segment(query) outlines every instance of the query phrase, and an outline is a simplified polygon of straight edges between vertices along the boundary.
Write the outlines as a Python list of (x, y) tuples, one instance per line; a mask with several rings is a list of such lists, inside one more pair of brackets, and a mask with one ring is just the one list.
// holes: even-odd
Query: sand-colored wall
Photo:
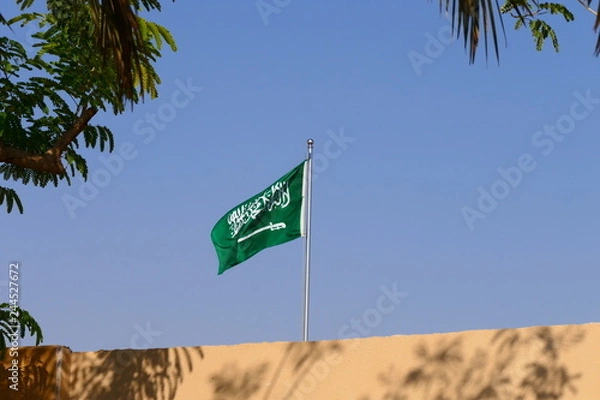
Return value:
[[(177, 400), (279, 400), (283, 399), (348, 400), (573, 400), (600, 400), (600, 324), (576, 325), (462, 332), (443, 334), (378, 337), (337, 341), (257, 343), (232, 346), (218, 346), (141, 350), (123, 350), (77, 353), (70, 354), (70, 368), (62, 368), (62, 382), (69, 381), (70, 399), (87, 400), (140, 400), (144, 399)], [(65, 399), (63, 391), (46, 393), (37, 400)], [(47, 365), (52, 366), (56, 357), (47, 347)], [(0, 388), (0, 399), (11, 398), (6, 396), (5, 388)], [(33, 353), (41, 348), (28, 348)]]
[(69, 400), (70, 380), (66, 379), (69, 375), (71, 352), (69, 348), (58, 346), (20, 347), (14, 346), (5, 352), (0, 373), (0, 400)]

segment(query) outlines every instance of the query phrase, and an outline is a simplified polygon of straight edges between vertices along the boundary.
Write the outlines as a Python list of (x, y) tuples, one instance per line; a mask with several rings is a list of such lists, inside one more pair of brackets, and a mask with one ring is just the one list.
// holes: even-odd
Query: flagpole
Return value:
[(313, 139), (307, 139), (307, 146), (306, 191), (305, 230), (305, 269), (304, 292), (303, 334), (303, 341), (308, 341), (309, 331), (309, 302), (310, 280), (310, 266), (311, 244), (311, 224), (312, 190), (312, 155), (314, 142)]

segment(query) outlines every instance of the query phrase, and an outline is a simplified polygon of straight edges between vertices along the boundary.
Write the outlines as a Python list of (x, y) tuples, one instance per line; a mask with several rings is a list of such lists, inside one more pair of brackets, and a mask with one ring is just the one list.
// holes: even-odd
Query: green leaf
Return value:
[(552, 14), (557, 14), (562, 15), (567, 22), (573, 21), (575, 18), (574, 16), (564, 5), (556, 3), (539, 3), (538, 5), (539, 9), (544, 10), (548, 10)]
[(6, 188), (0, 186), (0, 204), (5, 203), (7, 208), (7, 213), (11, 213), (13, 208), (14, 204), (16, 204), (20, 214), (23, 214), (23, 206), (21, 201), (17, 194), (13, 189)]
[[(117, 70), (116, 53), (98, 51), (99, 31), (97, 9), (87, 2), (56, 0), (46, 2), (47, 12), (31, 12), (27, 9), (33, 4), (33, 0), (15, 0), (24, 12), (5, 22), (13, 29), (28, 29), (28, 36), (35, 41), (27, 46), (9, 37), (0, 37), (0, 138), (2, 144), (33, 154), (43, 154), (51, 149), (64, 132), (71, 128), (83, 109), (92, 107), (102, 111), (112, 110), (115, 116), (126, 111), (122, 85), (122, 71)], [(91, 121), (61, 155), (68, 172), (58, 175), (23, 168), (10, 163), (0, 163), (0, 176), (6, 181), (16, 181), (24, 184), (45, 187), (50, 184), (57, 185), (64, 180), (69, 185), (73, 176), (80, 175), (86, 180), (89, 172), (83, 153), (85, 147), (111, 152), (115, 147), (115, 138), (108, 127), (98, 126)], [(161, 50), (166, 42), (172, 50), (176, 50), (175, 42), (170, 32), (163, 26), (137, 16), (141, 36), (136, 42), (139, 52), (139, 63), (133, 63), (131, 70), (135, 90), (126, 98), (133, 105), (144, 100), (144, 94), (154, 98), (158, 95), (159, 75), (155, 68), (156, 62), (161, 56)], [(0, 193), (1, 202), (9, 213), (17, 208), (22, 212), (22, 204), (13, 189), (3, 188)], [(160, 8), (159, 0), (131, 0), (132, 9), (156, 10)]]
[(550, 37), (554, 48), (557, 53), (559, 50), (559, 45), (557, 37), (555, 32), (552, 27), (542, 20), (538, 19), (531, 21), (529, 26), (535, 41), (537, 51), (541, 51), (546, 40)]

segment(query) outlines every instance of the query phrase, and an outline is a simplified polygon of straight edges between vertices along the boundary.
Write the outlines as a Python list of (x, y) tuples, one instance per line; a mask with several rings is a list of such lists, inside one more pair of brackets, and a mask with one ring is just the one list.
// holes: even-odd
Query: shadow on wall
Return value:
[[(407, 365), (405, 361), (394, 364), (378, 376), (382, 391), (381, 397), (374, 397), (364, 394), (359, 400), (379, 399), (384, 400), (500, 400), (560, 400), (568, 391), (577, 394), (577, 380), (583, 374), (570, 371), (560, 355), (584, 340), (585, 332), (582, 327), (567, 326), (563, 327), (539, 327), (528, 330), (506, 329), (497, 331), (486, 348), (480, 347), (465, 353), (462, 336), (442, 339), (432, 349), (423, 344), (415, 347), (417, 365)], [(258, 363), (246, 369), (241, 369), (235, 364), (224, 364), (222, 371), (209, 377), (213, 388), (213, 400), (293, 400), (297, 398), (309, 398), (317, 383), (312, 375), (327, 354), (334, 352), (341, 355), (343, 342), (301, 342), (287, 344), (280, 360), (274, 368), (267, 362)], [(307, 388), (309, 377), (313, 383)], [(326, 373), (321, 375), (323, 379), (327, 378)]]
[(112, 400), (117, 399), (140, 400), (146, 399), (161, 400), (171, 400), (175, 398), (179, 386), (182, 382), (185, 374), (192, 371), (194, 359), (198, 356), (203, 359), (204, 355), (200, 347), (193, 348), (182, 348), (102, 351), (94, 353), (84, 353), (79, 361), (79, 365), (73, 376), (73, 382), (75, 387), (79, 388), (79, 394), (74, 398), (85, 398), (97, 400)]
[[(578, 386), (584, 387), (581, 370), (572, 371), (573, 365), (567, 365), (565, 354), (572, 348), (582, 343), (587, 336), (583, 326), (563, 326), (489, 331), (478, 338), (467, 333), (418, 338), (412, 350), (416, 357), (406, 357), (406, 347), (388, 347), (392, 342), (378, 341), (383, 347), (373, 347), (385, 354), (390, 366), (379, 374), (369, 366), (385, 368), (378, 357), (371, 363), (372, 355), (365, 350), (350, 357), (345, 352), (346, 341), (271, 343), (268, 350), (257, 359), (253, 347), (239, 347), (230, 356), (232, 361), (217, 365), (221, 368), (207, 378), (212, 398), (203, 394), (202, 400), (284, 400), (321, 399), (327, 390), (333, 398), (368, 400), (562, 400), (578, 396)], [(203, 365), (204, 353), (200, 347), (139, 350), (121, 350), (86, 353), (72, 353), (65, 347), (38, 347), (19, 354), (19, 392), (7, 391), (7, 387), (0, 387), (0, 400), (26, 400), (51, 399), (70, 390), (72, 399), (115, 400), (174, 400), (184, 380), (190, 376), (194, 365)], [(344, 380), (337, 382), (327, 379), (339, 379), (340, 375), (331, 375), (336, 365), (361, 376), (342, 374)], [(0, 380), (8, 382), (11, 373), (10, 369), (0, 368)], [(64, 370), (68, 379), (61, 379), (60, 370)], [(4, 365), (11, 366), (13, 361), (5, 358)], [(346, 396), (347, 390), (354, 390), (351, 396)], [(318, 387), (327, 380), (327, 387)]]
[[(411, 399), (434, 400), (499, 400), (504, 399), (527, 400), (560, 400), (567, 391), (577, 393), (577, 380), (582, 374), (571, 372), (561, 359), (561, 354), (584, 339), (585, 333), (583, 328), (570, 326), (562, 328), (541, 327), (525, 332), (512, 329), (505, 329), (497, 332), (486, 349), (478, 348), (471, 357), (465, 357), (462, 350), (462, 339), (459, 337), (451, 341), (440, 341), (433, 350), (421, 345), (415, 349), (415, 353), (420, 362), (417, 366), (409, 366), (408, 373), (399, 373), (393, 364), (386, 372), (379, 374), (379, 380), (385, 389), (382, 400), (407, 400)], [(359, 400), (369, 400), (371, 397), (365, 395)]]
[[(296, 392), (303, 390), (301, 386), (305, 381), (316, 381), (313, 375), (319, 367), (322, 374), (323, 368), (329, 368), (324, 360), (330, 354), (340, 355), (343, 349), (341, 343), (335, 342), (298, 342), (282, 344), (285, 348), (279, 361), (273, 369), (268, 362), (259, 363), (249, 368), (241, 369), (234, 364), (225, 364), (220, 373), (214, 374), (210, 377), (210, 382), (213, 387), (213, 400), (248, 400), (252, 399), (271, 400), (282, 400), (291, 399)], [(262, 397), (256, 396), (262, 392)]]
[[(2, 385), (0, 398), (13, 400), (50, 398), (56, 394), (57, 390), (56, 384), (57, 352), (62, 352), (63, 348), (48, 347), (45, 346), (34, 348), (29, 352), (19, 351), (15, 353), (9, 349), (0, 357), (0, 361), (4, 360), (9, 367), (3, 368), (0, 362), (0, 379)], [(12, 364), (13, 360), (18, 360), (18, 364)], [(11, 368), (15, 367), (16, 371)]]

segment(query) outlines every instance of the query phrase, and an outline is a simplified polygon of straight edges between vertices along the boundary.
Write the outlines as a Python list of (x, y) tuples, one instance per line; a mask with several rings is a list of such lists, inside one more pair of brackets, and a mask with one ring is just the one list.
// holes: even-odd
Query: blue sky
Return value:
[[(292, 1), (264, 21), (253, 2), (169, 2), (152, 18), (172, 30), (180, 50), (167, 52), (157, 66), (161, 76), (160, 97), (122, 115), (101, 114), (94, 119), (110, 127), (116, 136), (119, 160), (92, 150), (87, 152), (93, 187), (75, 179), (74, 185), (42, 189), (15, 185), (25, 205), (25, 214), (3, 215), (2, 271), (13, 261), (20, 262), (21, 303), (43, 326), (46, 344), (67, 345), (77, 352), (104, 349), (212, 345), (302, 339), (303, 241), (299, 240), (267, 250), (218, 277), (217, 258), (208, 234), (224, 212), (260, 191), (299, 163), (305, 155), (307, 138), (312, 137), (320, 159), (313, 188), (313, 245), (310, 338), (315, 340), (529, 326), (597, 322), (600, 303), (598, 187), (597, 183), (600, 113), (599, 60), (594, 55), (593, 16), (570, 4), (578, 19), (570, 24), (556, 23), (562, 52), (536, 52), (529, 32), (512, 30), (512, 21), (506, 20), (508, 42), (502, 41), (500, 65), (480, 52), (472, 66), (461, 43), (446, 41), (448, 22), (438, 14), (437, 4), (418, 0), (408, 5), (386, 0), (374, 5), (357, 1), (317, 4)], [(387, 301), (384, 313), (380, 299), (392, 290), (403, 294)], [(428, 61), (415, 67), (410, 58), (417, 54)], [(65, 199), (79, 199), (76, 207), (66, 205)]]

